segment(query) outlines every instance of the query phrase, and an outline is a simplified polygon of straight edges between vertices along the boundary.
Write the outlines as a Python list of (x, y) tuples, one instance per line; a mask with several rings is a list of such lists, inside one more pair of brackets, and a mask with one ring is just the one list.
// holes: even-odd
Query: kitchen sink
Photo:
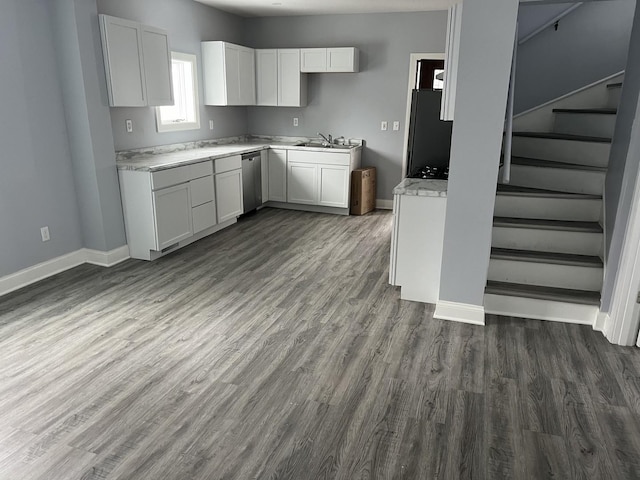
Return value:
[(294, 145), (296, 146), (309, 147), (317, 148), (336, 149), (350, 149), (356, 147), (352, 145), (338, 145), (336, 144), (324, 145), (321, 143), (311, 142), (307, 142), (309, 143), (301, 143)]

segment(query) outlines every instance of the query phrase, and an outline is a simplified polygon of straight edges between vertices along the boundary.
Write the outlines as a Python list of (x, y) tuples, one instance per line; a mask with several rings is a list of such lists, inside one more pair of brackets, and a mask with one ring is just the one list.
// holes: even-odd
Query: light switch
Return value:
[(400, 122), (398, 121), (394, 121), (393, 124), (393, 129), (394, 131), (398, 131), (400, 127)]
[(387, 121), (382, 121), (381, 124), (381, 129), (382, 131), (386, 131), (388, 129), (388, 125)]

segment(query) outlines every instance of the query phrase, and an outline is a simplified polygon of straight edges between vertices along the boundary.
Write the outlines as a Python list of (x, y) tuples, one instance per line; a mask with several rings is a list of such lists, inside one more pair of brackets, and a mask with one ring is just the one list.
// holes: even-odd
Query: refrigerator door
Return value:
[(408, 175), (425, 166), (442, 167), (448, 166), (450, 153), (452, 126), (452, 122), (440, 121), (440, 112), (442, 92), (430, 90), (414, 90), (412, 94), (412, 107), (411, 111), (408, 152)]

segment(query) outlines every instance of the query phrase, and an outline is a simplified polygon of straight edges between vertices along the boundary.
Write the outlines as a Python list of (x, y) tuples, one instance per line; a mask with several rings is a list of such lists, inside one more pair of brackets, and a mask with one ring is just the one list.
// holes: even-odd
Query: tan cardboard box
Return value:
[(352, 173), (351, 184), (351, 194), (350, 213), (353, 215), (363, 215), (374, 210), (376, 202), (376, 167), (367, 167), (354, 170)]

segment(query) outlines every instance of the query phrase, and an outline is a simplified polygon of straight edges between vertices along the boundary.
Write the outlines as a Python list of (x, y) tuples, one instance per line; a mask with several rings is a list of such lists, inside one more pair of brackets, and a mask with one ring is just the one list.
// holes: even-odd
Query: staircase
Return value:
[(498, 185), (495, 205), (491, 257), (485, 294), (485, 312), (495, 314), (593, 325), (599, 311), (603, 274), (603, 236), (602, 221), (604, 184), (622, 83), (606, 85), (608, 104), (590, 108), (557, 108), (553, 110), (554, 124), (552, 132), (514, 132), (512, 142), (511, 182)]

